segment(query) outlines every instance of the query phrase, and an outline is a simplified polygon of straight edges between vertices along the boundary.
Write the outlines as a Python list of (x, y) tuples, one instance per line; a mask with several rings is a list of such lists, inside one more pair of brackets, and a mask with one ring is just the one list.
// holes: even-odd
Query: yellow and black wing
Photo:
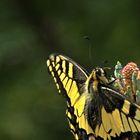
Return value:
[[(120, 95), (119, 93), (112, 89), (104, 86), (101, 86), (101, 89), (99, 93), (99, 96), (95, 102), (94, 98), (93, 100), (88, 106), (88, 121), (91, 127), (95, 133), (96, 137), (97, 138), (101, 138), (104, 140), (140, 140), (140, 106), (127, 100), (124, 96)], [(94, 103), (96, 102), (97, 104)]]
[(84, 113), (84, 109), (86, 100), (86, 95), (82, 94), (84, 93), (85, 80), (86, 81), (89, 75), (85, 70), (71, 59), (65, 56), (58, 54), (53, 54), (51, 55), (50, 55), (47, 61), (48, 70), (53, 77), (57, 87), (58, 91), (63, 94), (67, 101), (67, 110), (66, 112), (70, 127), (71, 131), (74, 135), (76, 140), (94, 140), (94, 134), (92, 130), (88, 124), (87, 120)]
[[(127, 100), (126, 98), (114, 90), (110, 88), (106, 85), (102, 85), (98, 79), (94, 79), (94, 77), (90, 77), (88, 73), (80, 66), (68, 57), (62, 55), (56, 54), (52, 54), (47, 61), (48, 70), (53, 77), (57, 87), (58, 91), (63, 94), (66, 99), (67, 103), (67, 110), (66, 112), (70, 127), (71, 131), (74, 135), (76, 140), (127, 140), (134, 140), (132, 139), (139, 140), (140, 138), (140, 106)], [(98, 87), (92, 86), (94, 85), (98, 85)], [(97, 87), (97, 90), (93, 89)], [(97, 82), (98, 84), (94, 83)]]

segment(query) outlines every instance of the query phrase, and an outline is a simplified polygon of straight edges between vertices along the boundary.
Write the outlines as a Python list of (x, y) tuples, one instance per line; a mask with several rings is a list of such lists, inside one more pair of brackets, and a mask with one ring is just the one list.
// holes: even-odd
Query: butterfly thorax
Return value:
[[(86, 85), (88, 85), (88, 90), (90, 90), (91, 86), (92, 87), (94, 92), (98, 92), (100, 88), (101, 85), (105, 85), (105, 86), (109, 84), (107, 83), (109, 83), (107, 78), (106, 77), (106, 73), (102, 68), (98, 67), (94, 69), (93, 70), (88, 78), (86, 82)], [(89, 92), (91, 91), (87, 91)]]

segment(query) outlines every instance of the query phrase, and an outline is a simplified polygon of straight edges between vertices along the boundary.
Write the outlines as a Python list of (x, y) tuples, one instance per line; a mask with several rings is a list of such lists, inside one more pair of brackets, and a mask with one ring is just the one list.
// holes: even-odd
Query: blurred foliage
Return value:
[[(56, 140), (57, 138), (71, 140), (72, 138), (65, 115), (65, 110), (66, 106), (63, 98), (57, 95), (57, 91), (52, 79), (48, 74), (46, 66), (46, 60), (49, 54), (55, 52), (59, 52), (70, 57), (83, 66), (89, 71), (97, 65), (114, 67), (114, 66), (119, 59), (124, 64), (130, 61), (135, 61), (139, 66), (140, 60), (139, 48), (140, 46), (140, 16), (139, 18), (140, 10), (140, 2), (136, 0), (113, 1), (109, 0), (88, 0), (78, 1), (59, 0), (61, 1), (53, 0), (28, 1), (12, 0), (10, 1), (6, 0), (4, 1), (0, 1), (0, 115), (0, 140)], [(91, 40), (84, 39), (84, 36), (88, 36)], [(108, 63), (104, 63), (107, 59)]]

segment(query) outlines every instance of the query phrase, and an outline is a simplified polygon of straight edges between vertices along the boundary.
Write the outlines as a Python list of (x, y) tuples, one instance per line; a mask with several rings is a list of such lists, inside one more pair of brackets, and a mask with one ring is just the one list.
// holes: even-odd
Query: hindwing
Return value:
[[(139, 140), (140, 138), (140, 106), (127, 100), (126, 98), (114, 90), (110, 88), (102, 86), (100, 91), (99, 96), (100, 99), (98, 100), (99, 104), (98, 105), (98, 109), (96, 108), (90, 115), (88, 119), (89, 119), (89, 123), (92, 128), (95, 132), (95, 134), (97, 138), (101, 138), (104, 140), (115, 140), (113, 139), (122, 140), (126, 140), (124, 139), (131, 140)], [(99, 111), (100, 112), (95, 114), (101, 114), (97, 116), (95, 116), (99, 119), (94, 121), (92, 118), (92, 114), (94, 114), (95, 110)]]

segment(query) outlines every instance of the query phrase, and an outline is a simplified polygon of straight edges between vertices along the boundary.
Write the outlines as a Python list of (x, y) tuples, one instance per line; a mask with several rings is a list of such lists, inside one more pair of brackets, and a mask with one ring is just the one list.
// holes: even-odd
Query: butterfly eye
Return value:
[(101, 68), (96, 68), (96, 76), (99, 77), (104, 77), (105, 76), (106, 78), (107, 74), (106, 71)]
[(96, 74), (97, 76), (101, 76), (102, 74), (101, 70), (98, 68), (96, 70)]

